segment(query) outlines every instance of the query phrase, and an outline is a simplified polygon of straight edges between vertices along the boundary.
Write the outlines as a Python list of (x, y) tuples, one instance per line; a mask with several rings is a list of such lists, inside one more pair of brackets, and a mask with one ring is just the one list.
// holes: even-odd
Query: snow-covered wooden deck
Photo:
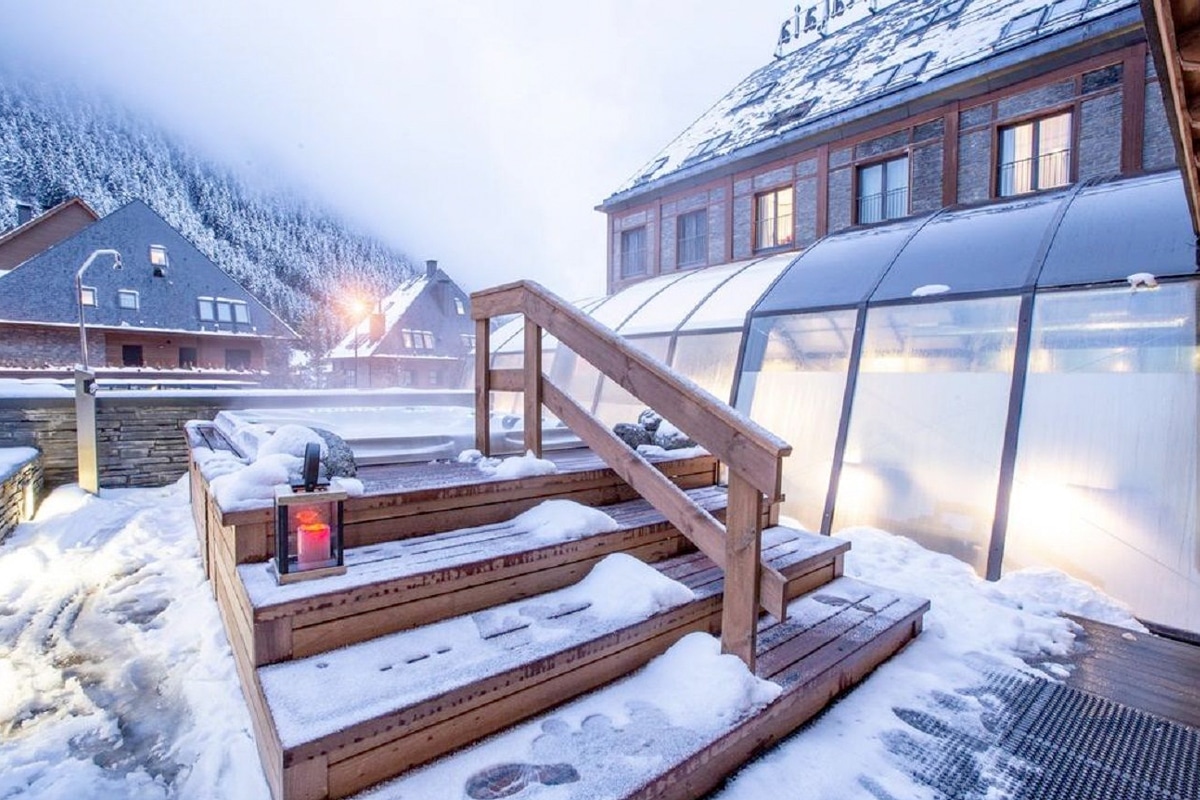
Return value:
[[(719, 632), (724, 572), (699, 552), (664, 518), (586, 450), (554, 453), (555, 474), (500, 481), (459, 463), (363, 468), (364, 496), (352, 499), (354, 525), (346, 575), (278, 587), (265, 571), (272, 544), (267, 509), (220, 510), (201, 475), (193, 482), (204, 508), (206, 559), (252, 716), (269, 784), (279, 799), (349, 796), (630, 674), (691, 632)], [(753, 715), (689, 740), (690, 755), (666, 760), (634, 781), (643, 796), (687, 796), (719, 779), (753, 752), (791, 731), (917, 633), (925, 604), (839, 578), (848, 543), (778, 527), (763, 527), (763, 562), (784, 576), (793, 617), (783, 624), (763, 616), (758, 641), (759, 675), (783, 686), (779, 698)], [(596, 611), (604, 592), (586, 597), (589, 571), (613, 553), (655, 565), (649, 572), (687, 597), (641, 616), (612, 618)], [(712, 457), (656, 458), (658, 468), (706, 511), (721, 517), (727, 498)], [(214, 444), (192, 430), (192, 447)], [(614, 588), (624, 606), (635, 592)], [(574, 527), (561, 522), (572, 515), (582, 521)]]

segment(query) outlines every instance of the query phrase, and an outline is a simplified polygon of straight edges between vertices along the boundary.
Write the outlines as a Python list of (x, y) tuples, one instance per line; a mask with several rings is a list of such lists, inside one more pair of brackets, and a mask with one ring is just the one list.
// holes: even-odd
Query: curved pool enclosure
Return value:
[[(1029, 565), (1056, 567), (1107, 591), (1148, 621), (1200, 631), (1200, 540), (1197, 536), (1198, 389), (1197, 248), (1180, 179), (1174, 172), (1120, 180), (1093, 180), (1059, 191), (959, 208), (827, 236), (803, 251), (659, 277), (580, 306), (648, 352), (783, 437), (795, 448), (784, 464), (785, 513), (811, 529), (830, 532), (857, 525), (876, 525), (957, 557), (988, 578)], [(636, 419), (638, 404), (565, 349), (547, 339), (544, 364), (557, 382), (609, 424)], [(502, 368), (521, 364), (520, 322), (493, 334), (493, 365)]]

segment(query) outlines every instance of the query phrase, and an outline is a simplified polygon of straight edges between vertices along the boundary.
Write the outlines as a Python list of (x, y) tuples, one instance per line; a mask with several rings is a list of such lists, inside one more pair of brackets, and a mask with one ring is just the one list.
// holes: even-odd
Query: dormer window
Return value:
[(123, 289), (118, 291), (118, 308), (128, 310), (137, 310), (139, 307), (139, 296), (137, 291)]
[(457, 315), (461, 316), (465, 315), (466, 312), (464, 303), (462, 299), (457, 296), (453, 298), (455, 308)]
[(80, 289), (80, 302), (82, 306), (97, 307), (97, 293), (95, 287), (83, 286)]
[(150, 262), (153, 266), (160, 267), (165, 267), (169, 266), (169, 261), (166, 247), (161, 245), (150, 245), (149, 252)]

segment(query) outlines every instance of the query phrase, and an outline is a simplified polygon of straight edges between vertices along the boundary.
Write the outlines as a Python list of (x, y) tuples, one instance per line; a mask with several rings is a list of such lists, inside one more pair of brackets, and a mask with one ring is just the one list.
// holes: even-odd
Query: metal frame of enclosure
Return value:
[[(1055, 566), (1125, 601), (1145, 620), (1200, 631), (1200, 429), (1197, 247), (1179, 174), (1170, 172), (1117, 180), (1093, 180), (1072, 187), (849, 230), (823, 238), (799, 255), (786, 254), (659, 277), (580, 306), (598, 320), (787, 440), (795, 449), (784, 465), (785, 514), (823, 534), (858, 525), (881, 527), (957, 557), (991, 580), (1022, 566)], [(542, 357), (557, 380), (607, 424), (637, 419), (638, 404), (551, 340)], [(493, 335), (495, 367), (521, 364), (520, 325)]]

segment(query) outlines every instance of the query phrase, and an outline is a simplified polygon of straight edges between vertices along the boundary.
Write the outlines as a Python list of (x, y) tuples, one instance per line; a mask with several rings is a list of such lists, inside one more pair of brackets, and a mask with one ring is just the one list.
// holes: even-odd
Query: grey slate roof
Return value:
[[(0, 322), (26, 322), (56, 324), (78, 324), (78, 310), (74, 288), (75, 274), (95, 249), (116, 248), (122, 255), (123, 269), (113, 270), (111, 257), (99, 256), (84, 274), (83, 285), (96, 288), (97, 306), (84, 308), (87, 325), (147, 330), (230, 334), (264, 337), (297, 338), (288, 326), (143, 202), (135, 200), (28, 260), (0, 278)], [(199, 296), (245, 301), (249, 315), (249, 324), (202, 322), (199, 317)], [(150, 261), (150, 245), (165, 246), (170, 261), (164, 277), (156, 277)], [(135, 290), (139, 296), (139, 309), (133, 310), (118, 307), (118, 290)]]
[(643, 192), (703, 173), (720, 163), (763, 152), (935, 92), (977, 73), (1010, 66), (1041, 45), (1054, 49), (1142, 22), (1136, 0), (904, 0), (888, 4), (882, 0), (878, 11), (757, 70), (734, 88), (610, 196), (600, 208), (630, 199)]

